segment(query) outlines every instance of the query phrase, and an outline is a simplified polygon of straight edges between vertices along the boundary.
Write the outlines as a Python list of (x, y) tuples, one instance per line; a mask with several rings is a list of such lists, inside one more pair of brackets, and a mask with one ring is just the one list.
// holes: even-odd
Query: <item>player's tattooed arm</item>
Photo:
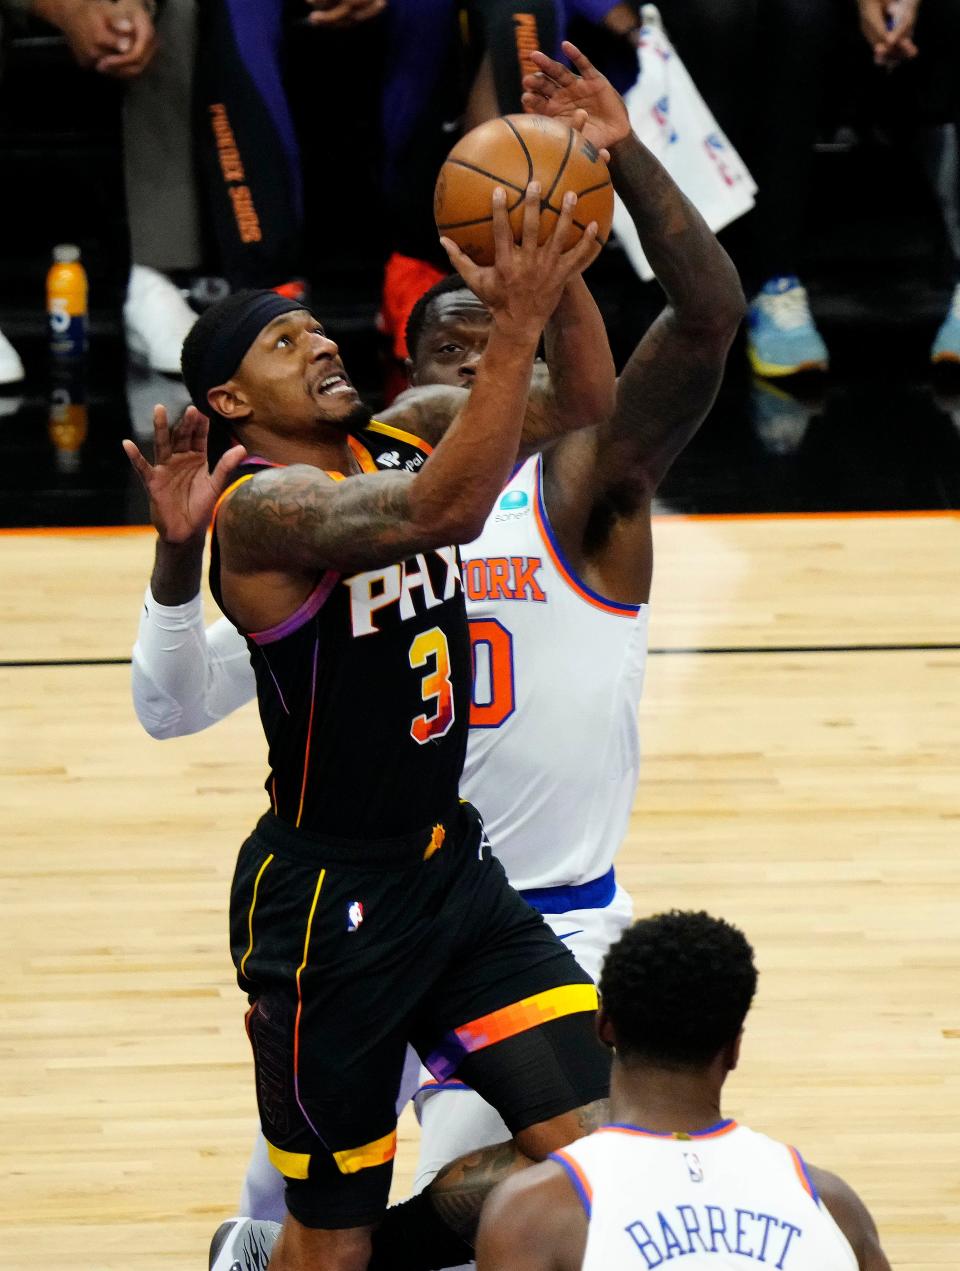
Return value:
[(429, 1186), (430, 1197), (435, 1210), (446, 1226), (468, 1241), (473, 1241), (483, 1205), (493, 1188), (519, 1170), (527, 1168), (533, 1163), (520, 1150), (514, 1140), (487, 1147), (457, 1159), (442, 1168)]
[[(534, 362), (518, 455), (524, 458), (551, 444), (566, 433), (581, 428), (595, 427), (612, 413), (617, 381), (610, 352), (604, 337), (604, 348), (592, 344), (594, 366), (598, 374), (590, 384), (581, 384), (581, 394), (557, 393), (557, 376), (546, 361)], [(416, 388), (406, 389), (377, 418), (386, 423), (391, 423), (434, 447), (448, 429), (467, 398), (468, 390), (445, 384), (417, 384)], [(605, 360), (609, 360), (609, 383), (606, 389), (600, 384)], [(553, 366), (557, 365), (561, 352), (548, 341), (548, 354), (553, 346)], [(558, 379), (564, 384), (572, 373), (572, 369)], [(572, 323), (566, 328), (565, 341), (571, 338)], [(589, 304), (595, 308), (592, 296)]]
[(602, 426), (611, 416), (615, 407), (617, 376), (604, 321), (583, 277), (579, 276), (568, 285), (544, 332), (545, 363), (537, 363), (521, 444), (521, 453), (530, 454), (567, 433)]
[[(483, 1204), (493, 1187), (532, 1165), (532, 1158), (523, 1151), (524, 1147), (539, 1159), (554, 1148), (545, 1145), (534, 1127), (519, 1136), (520, 1140), (494, 1145), (457, 1159), (441, 1169), (429, 1186), (429, 1191), (434, 1208), (449, 1227), (467, 1240), (473, 1239)], [(568, 1134), (565, 1142), (591, 1133), (609, 1120), (609, 1105), (607, 1099), (601, 1099), (577, 1109), (564, 1118)]]
[[(525, 457), (549, 445), (568, 432), (595, 427), (606, 421), (613, 411), (616, 393), (616, 373), (602, 316), (581, 275), (567, 283), (557, 307), (544, 329), (545, 359), (534, 364), (518, 455)], [(437, 444), (466, 400), (467, 388), (443, 385), (419, 385), (400, 394), (379, 419), (394, 424), (431, 445)]]
[(710, 408), (718, 390), (728, 349), (746, 308), (736, 269), (702, 218), (655, 157), (633, 134), (625, 105), (614, 87), (575, 46), (565, 41), (564, 50), (578, 74), (541, 53), (532, 54), (538, 72), (524, 78), (524, 107), (570, 122), (578, 112), (588, 112), (582, 134), (595, 145), (609, 150), (612, 181), (635, 225), (646, 255), (667, 298), (667, 305), (631, 357), (618, 384), (615, 412), (595, 433), (566, 437), (551, 457), (547, 495), (549, 512), (565, 548), (576, 558), (607, 539), (619, 522), (648, 515), (650, 497), (674, 458), (688, 442)]
[(396, 397), (389, 407), (377, 414), (377, 420), (402, 429), (431, 446), (435, 446), (447, 432), (468, 397), (468, 389), (457, 386), (440, 384), (422, 384), (406, 389)]
[(451, 508), (448, 515), (415, 497), (413, 476), (406, 473), (375, 473), (337, 482), (313, 467), (295, 465), (266, 471), (238, 487), (223, 506), (217, 524), (225, 568), (239, 574), (288, 569), (302, 573), (331, 568), (346, 573), (398, 560), (427, 548), (455, 541), (463, 529)]
[(651, 152), (632, 133), (611, 148), (611, 170), (617, 190), (637, 228), (645, 252), (668, 302), (628, 361), (618, 385), (617, 404), (609, 423), (599, 431), (598, 440), (607, 473), (632, 475), (646, 486), (656, 486), (677, 454), (683, 449), (710, 409), (720, 385), (727, 354), (745, 310), (745, 299), (734, 265), (702, 217)]

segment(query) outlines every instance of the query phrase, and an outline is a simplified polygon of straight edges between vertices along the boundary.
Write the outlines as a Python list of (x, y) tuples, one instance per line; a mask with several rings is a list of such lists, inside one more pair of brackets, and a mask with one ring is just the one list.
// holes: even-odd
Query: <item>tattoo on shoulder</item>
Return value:
[(358, 568), (400, 559), (419, 548), (419, 540), (410, 523), (410, 488), (413, 477), (404, 473), (379, 473), (357, 476), (337, 484), (321, 471), (303, 464), (263, 473), (239, 487), (224, 506), (222, 517), (233, 565), (240, 570), (281, 569), (286, 565), (303, 568)]
[(605, 1099), (600, 1099), (582, 1107), (577, 1112), (577, 1118), (578, 1124), (584, 1136), (588, 1135), (609, 1122), (609, 1101)]
[(437, 443), (447, 430), (468, 397), (468, 390), (457, 386), (437, 385), (414, 386), (399, 395), (391, 406), (381, 417), (384, 422), (396, 424), (432, 445)]

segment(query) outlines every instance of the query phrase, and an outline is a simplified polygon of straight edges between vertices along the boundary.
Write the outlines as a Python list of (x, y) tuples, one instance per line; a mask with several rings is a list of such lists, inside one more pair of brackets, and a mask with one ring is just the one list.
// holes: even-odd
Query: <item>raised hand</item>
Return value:
[(561, 120), (582, 133), (585, 139), (601, 150), (608, 150), (631, 134), (632, 129), (626, 107), (620, 95), (607, 78), (593, 66), (585, 55), (569, 41), (564, 41), (561, 48), (580, 73), (576, 75), (557, 61), (537, 50), (530, 56), (539, 69), (523, 78), (522, 104), (527, 113), (537, 113)]
[(166, 409), (158, 404), (153, 411), (155, 462), (151, 466), (132, 439), (123, 440), (123, 448), (149, 496), (151, 520), (164, 542), (180, 545), (203, 534), (210, 519), (217, 499), (227, 485), (229, 477), (246, 456), (246, 449), (238, 444), (224, 454), (212, 472), (208, 469), (207, 446), (209, 420), (193, 406), (188, 407), (180, 424), (171, 432)]
[(562, 251), (562, 245), (569, 235), (577, 200), (574, 192), (566, 192), (554, 232), (540, 244), (541, 189), (538, 182), (531, 182), (525, 194), (521, 243), (515, 243), (506, 206), (506, 191), (498, 186), (493, 193), (493, 221), (496, 258), (492, 266), (484, 267), (477, 264), (449, 239), (440, 238), (453, 266), (467, 285), (489, 309), (494, 321), (502, 330), (522, 336), (533, 330), (539, 332), (555, 309), (566, 284), (589, 266), (602, 249), (597, 239), (598, 225), (591, 221), (578, 241), (570, 250)]

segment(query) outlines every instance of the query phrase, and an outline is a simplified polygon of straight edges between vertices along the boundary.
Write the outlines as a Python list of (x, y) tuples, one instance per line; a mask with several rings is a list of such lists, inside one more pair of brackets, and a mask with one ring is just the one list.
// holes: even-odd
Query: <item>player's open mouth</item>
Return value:
[(330, 395), (353, 394), (355, 391), (352, 385), (347, 381), (343, 375), (337, 373), (328, 376), (321, 380), (317, 387), (318, 395)]

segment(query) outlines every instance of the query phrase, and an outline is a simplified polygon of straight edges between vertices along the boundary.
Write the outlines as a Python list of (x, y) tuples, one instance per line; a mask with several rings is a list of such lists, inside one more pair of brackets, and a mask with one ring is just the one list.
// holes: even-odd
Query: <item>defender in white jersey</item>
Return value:
[(738, 1061), (744, 1021), (757, 985), (752, 949), (739, 930), (704, 913), (673, 912), (635, 923), (608, 952), (601, 976), (600, 1037), (615, 1050), (611, 1092), (611, 1123), (496, 1188), (484, 1209), (477, 1246), (477, 1271), (651, 1271), (677, 1259), (693, 1271), (723, 1271), (762, 1266), (780, 1271), (890, 1271), (872, 1219), (855, 1193), (837, 1177), (808, 1165), (796, 1150), (721, 1116), (721, 1088)]
[[(550, 97), (536, 96), (542, 110), (573, 119), (586, 93), (591, 113), (583, 134), (612, 153), (613, 180), (634, 217), (669, 302), (622, 371), (611, 418), (561, 437), (552, 411), (529, 414), (523, 441), (543, 456), (522, 458), (477, 541), (462, 548), (463, 577), (474, 648), (475, 684), (462, 793), (480, 804), (491, 839), (512, 880), (596, 979), (603, 955), (631, 919), (630, 899), (616, 881), (612, 862), (626, 827), (639, 771), (637, 709), (643, 685), (652, 561), (650, 507), (655, 487), (711, 406), (744, 302), (729, 259), (664, 171), (632, 135), (620, 97), (571, 45), (582, 80), (542, 57)], [(168, 737), (204, 729), (252, 697), (253, 683), (244, 645), (223, 620), (205, 634), (199, 597), (199, 567), (183, 563), (197, 544), (179, 547), (163, 535), (134, 653), (134, 697), (140, 719), (154, 736)], [(488, 311), (455, 277), (433, 288), (416, 307), (408, 331), (414, 389), (380, 419), (418, 433), (428, 444), (436, 441), (470, 388), (491, 327)], [(424, 1128), (418, 1186), (459, 1153), (507, 1138), (503, 1124), (489, 1106), (457, 1083), (428, 1077), (416, 1099)], [(589, 308), (578, 304), (559, 314), (546, 335), (550, 376), (543, 401), (567, 400), (577, 383), (564, 348), (590, 340), (590, 365), (598, 382), (612, 362), (607, 346), (594, 340)], [(249, 1172), (243, 1211), (270, 1218), (282, 1211), (280, 1182), (261, 1151)]]

